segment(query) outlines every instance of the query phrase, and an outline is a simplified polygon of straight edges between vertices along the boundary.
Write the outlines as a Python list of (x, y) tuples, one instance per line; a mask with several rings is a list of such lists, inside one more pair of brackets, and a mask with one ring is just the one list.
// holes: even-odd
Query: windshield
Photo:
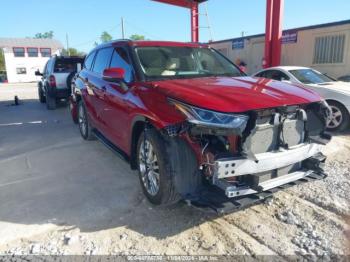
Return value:
[(207, 48), (177, 47), (136, 47), (136, 53), (139, 58), (143, 72), (148, 80), (157, 80), (179, 78), (189, 78), (211, 76), (231, 76), (233, 77), (246, 75), (235, 66), (219, 54), (214, 50)]
[(293, 70), (289, 71), (292, 75), (296, 77), (299, 81), (305, 84), (317, 84), (329, 82), (333, 82), (334, 80), (331, 78), (321, 73), (311, 69), (301, 69), (297, 70)]

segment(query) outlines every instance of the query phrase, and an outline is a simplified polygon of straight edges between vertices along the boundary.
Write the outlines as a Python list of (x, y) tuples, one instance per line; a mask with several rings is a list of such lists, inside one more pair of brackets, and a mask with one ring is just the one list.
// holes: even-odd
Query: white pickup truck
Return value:
[(46, 64), (43, 72), (36, 71), (34, 75), (41, 76), (41, 79), (38, 83), (38, 93), (39, 99), (41, 103), (46, 103), (48, 109), (53, 111), (56, 107), (56, 102), (61, 99), (68, 99), (71, 94), (71, 84), (73, 79), (75, 75), (81, 68), (84, 58), (80, 57), (52, 56)]

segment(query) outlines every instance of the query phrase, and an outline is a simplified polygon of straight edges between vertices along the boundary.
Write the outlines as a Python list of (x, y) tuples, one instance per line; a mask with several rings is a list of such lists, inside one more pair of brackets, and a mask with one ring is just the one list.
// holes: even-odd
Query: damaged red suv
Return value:
[(92, 50), (85, 60), (83, 68), (77, 77), (71, 99), (71, 111), (73, 119), (79, 126), (82, 137), (87, 140), (97, 138), (128, 161), (133, 169), (137, 169), (144, 194), (153, 204), (162, 205), (175, 203), (182, 199), (194, 205), (212, 208), (219, 212), (231, 211), (263, 200), (279, 190), (294, 185), (326, 177), (322, 167), (326, 157), (321, 152), (321, 147), (331, 139), (325, 132), (326, 120), (330, 110), (319, 95), (302, 87), (262, 78), (249, 78), (225, 57), (215, 50), (203, 44), (147, 41), (132, 41), (122, 40), (101, 45)]

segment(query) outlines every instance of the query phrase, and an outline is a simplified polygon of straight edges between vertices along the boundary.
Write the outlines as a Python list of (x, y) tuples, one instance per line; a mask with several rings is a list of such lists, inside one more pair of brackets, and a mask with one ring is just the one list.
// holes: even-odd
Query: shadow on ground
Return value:
[(52, 223), (59, 225), (66, 225), (79, 228), (83, 232), (89, 232), (125, 226), (143, 235), (164, 238), (174, 235), (199, 224), (213, 216), (182, 204), (173, 207), (161, 208), (152, 206), (145, 200), (140, 187), (137, 173), (130, 170), (129, 164), (120, 159), (98, 141), (88, 142), (82, 140), (77, 127), (71, 120), (68, 108), (65, 104), (61, 104), (56, 111), (48, 111), (44, 104), (40, 104), (37, 100), (23, 100), (20, 106), (11, 106), (11, 101), (0, 101), (0, 223), (5, 222), (28, 225), (32, 225)]

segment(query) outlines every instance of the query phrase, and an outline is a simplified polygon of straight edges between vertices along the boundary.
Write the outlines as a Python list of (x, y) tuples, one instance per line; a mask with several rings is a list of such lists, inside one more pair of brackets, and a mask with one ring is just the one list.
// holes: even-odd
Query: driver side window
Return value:
[(125, 71), (125, 76), (124, 78), (125, 82), (129, 83), (133, 81), (133, 70), (132, 65), (129, 58), (127, 51), (124, 48), (118, 47), (114, 50), (112, 57), (110, 68), (123, 68)]

